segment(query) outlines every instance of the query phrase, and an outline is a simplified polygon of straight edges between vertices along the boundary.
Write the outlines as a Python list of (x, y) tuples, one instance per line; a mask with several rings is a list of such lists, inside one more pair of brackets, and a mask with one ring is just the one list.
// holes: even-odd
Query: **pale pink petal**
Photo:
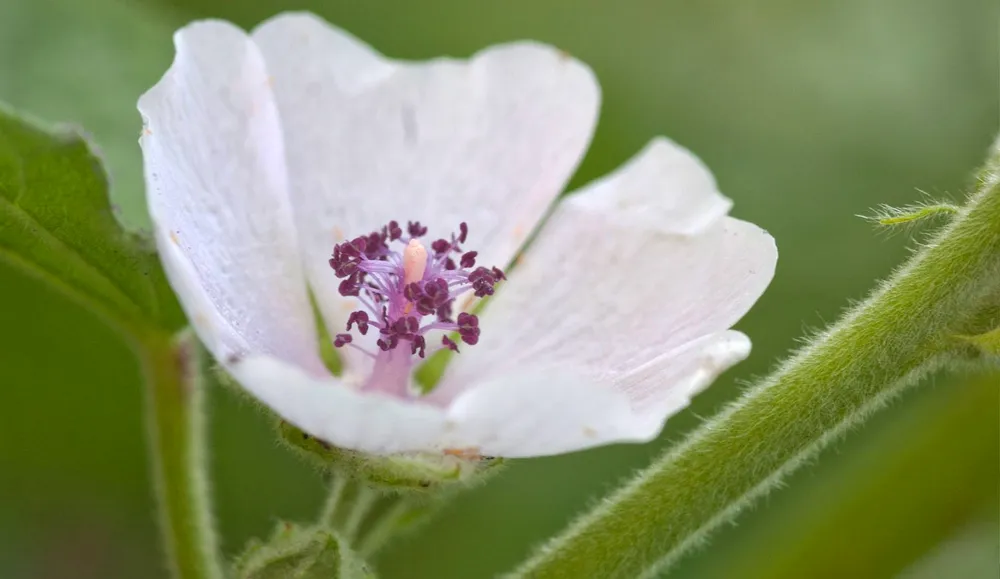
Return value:
[(360, 393), (332, 377), (318, 378), (280, 360), (264, 356), (251, 356), (244, 359), (231, 359), (225, 363), (227, 370), (247, 389), (284, 419), (308, 433), (336, 446), (377, 454), (454, 451), (489, 456), (522, 457), (556, 454), (615, 441), (646, 441), (657, 432), (640, 430), (646, 426), (640, 421), (632, 420), (628, 397), (602, 386), (592, 385), (571, 375), (521, 374), (513, 381), (488, 382), (462, 396), (447, 408), (370, 393)]
[(448, 236), (464, 220), (470, 227), (467, 248), (479, 250), (479, 263), (505, 267), (570, 177), (584, 153), (595, 126), (599, 104), (599, 87), (587, 66), (551, 47), (525, 41), (486, 49), (466, 61), (443, 58), (421, 63), (388, 60), (355, 38), (309, 14), (283, 14), (261, 25), (252, 34), (267, 60), (285, 132), (285, 143), (291, 178), (291, 193), (308, 275), (333, 332), (343, 331), (344, 318), (357, 302), (341, 299), (326, 261), (336, 241), (370, 232), (391, 220), (419, 220), (430, 227), (430, 240)]
[(208, 295), (199, 275), (182, 249), (169, 235), (168, 231), (157, 228), (155, 232), (155, 240), (159, 256), (170, 284), (178, 298), (191, 326), (207, 349), (219, 360), (242, 354), (250, 350), (247, 341), (222, 314)]
[(441, 450), (448, 423), (445, 411), (433, 406), (372, 393), (361, 393), (330, 376), (316, 377), (278, 359), (264, 356), (251, 356), (225, 364), (228, 372), (245, 388), (280, 416), (304, 431), (336, 446), (377, 454), (388, 454), (400, 452)]
[[(323, 371), (318, 358), (314, 318), (307, 295), (287, 193), (287, 180), (281, 130), (263, 59), (255, 45), (242, 30), (221, 21), (203, 21), (185, 27), (175, 34), (176, 58), (164, 78), (138, 100), (145, 124), (141, 139), (149, 205), (165, 265), (185, 309), (202, 338), (219, 358), (232, 353), (227, 350), (272, 354), (316, 372)], [(212, 324), (200, 324), (198, 319), (212, 319)]]
[(658, 433), (662, 427), (665, 419), (686, 407), (694, 396), (709, 386), (721, 373), (746, 358), (752, 347), (749, 338), (738, 331), (729, 330), (700, 338), (662, 355), (630, 372), (624, 374), (616, 380), (615, 387), (629, 397), (634, 414), (633, 426), (637, 431)]
[[(637, 414), (653, 408), (670, 409), (669, 400), (684, 400), (705, 385), (692, 377), (703, 370), (695, 345), (732, 327), (754, 304), (772, 279), (777, 255), (772, 237), (755, 225), (720, 215), (719, 207), (729, 207), (700, 162), (682, 148), (661, 139), (620, 170), (592, 184), (563, 201), (480, 318), (481, 342), (458, 355), (432, 400), (444, 404), (481, 377), (493, 379), (514, 369), (561, 368), (630, 395)], [(746, 355), (745, 340), (728, 334), (722, 342), (733, 346), (721, 355), (709, 355), (712, 376)], [(695, 354), (695, 362), (670, 359), (682, 353)]]
[(663, 137), (657, 137), (650, 141), (641, 151), (612, 173), (587, 185), (572, 196), (572, 203), (595, 213), (604, 213), (609, 219), (659, 232), (692, 235), (713, 224), (728, 213), (733, 202), (719, 192), (714, 178), (706, 166), (694, 154)]
[(519, 368), (511, 366), (505, 375), (485, 379), (456, 398), (449, 407), (449, 416), (458, 424), (462, 439), (450, 441), (452, 445), (464, 444), (473, 447), (483, 455), (515, 458), (558, 454), (615, 442), (645, 442), (655, 436), (659, 429), (650, 430), (643, 421), (635, 419), (627, 396), (607, 386), (591, 382), (584, 376), (564, 367), (550, 370), (542, 368)]

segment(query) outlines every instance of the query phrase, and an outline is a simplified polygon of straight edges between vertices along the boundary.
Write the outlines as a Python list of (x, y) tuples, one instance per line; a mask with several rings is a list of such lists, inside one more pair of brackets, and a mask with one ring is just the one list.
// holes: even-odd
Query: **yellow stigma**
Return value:
[(415, 238), (410, 240), (403, 253), (404, 285), (420, 281), (425, 273), (428, 254), (425, 247)]

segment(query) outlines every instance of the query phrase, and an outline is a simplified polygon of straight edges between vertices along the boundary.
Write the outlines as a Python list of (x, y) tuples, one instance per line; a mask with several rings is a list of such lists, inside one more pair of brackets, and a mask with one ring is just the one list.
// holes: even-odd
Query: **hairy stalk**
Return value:
[(934, 387), (916, 389), (887, 417), (868, 423), (864, 437), (850, 441), (844, 452), (825, 453), (815, 478), (797, 479), (797, 487), (788, 489), (740, 533), (744, 538), (721, 553), (716, 546), (714, 556), (699, 558), (694, 570), (697, 577), (737, 577), (741, 579), (781, 579), (855, 577), (893, 577), (971, 521), (980, 518), (989, 504), (995, 503), (1000, 485), (997, 458), (1000, 454), (1000, 371), (940, 382)]
[(362, 481), (334, 471), (330, 478), (330, 490), (316, 525), (333, 533), (363, 559), (371, 557), (391, 540), (425, 522), (442, 504), (441, 496), (434, 498), (406, 493), (383, 493)]
[(341, 504), (345, 498), (345, 494), (350, 478), (346, 476), (335, 475), (331, 477), (330, 490), (320, 516), (319, 523), (323, 526), (333, 528), (336, 524), (336, 519), (341, 513)]
[(374, 523), (368, 533), (357, 542), (357, 551), (360, 556), (367, 559), (373, 555), (393, 537), (403, 526), (405, 519), (413, 514), (414, 508), (410, 502), (397, 496), (396, 503), (390, 506)]
[(148, 415), (154, 476), (158, 498), (160, 526), (173, 576), (178, 579), (215, 579), (223, 577), (211, 513), (207, 479), (205, 475), (204, 438), (204, 422), (202, 413), (201, 354), (200, 346), (192, 333), (186, 331), (172, 340), (161, 333), (147, 335), (136, 345), (147, 384)]
[(379, 498), (379, 495), (377, 491), (365, 485), (358, 485), (358, 490), (341, 530), (342, 535), (345, 540), (353, 544), (357, 534), (363, 522), (371, 509)]
[(994, 328), (981, 327), (985, 308), (995, 307), (1000, 286), (1000, 159), (996, 150), (981, 175), (980, 187), (951, 222), (871, 297), (714, 418), (702, 426), (640, 474), (539, 549), (514, 575), (535, 578), (628, 578), (653, 575), (705, 540), (707, 535), (771, 489), (785, 476), (839, 435), (885, 404), (890, 397), (951, 360), (972, 355), (954, 336), (980, 334)]
[(380, 499), (379, 492), (362, 482), (340, 473), (333, 473), (331, 477), (330, 490), (318, 521), (319, 526), (334, 532), (344, 541), (352, 545), (356, 535), (372, 508)]

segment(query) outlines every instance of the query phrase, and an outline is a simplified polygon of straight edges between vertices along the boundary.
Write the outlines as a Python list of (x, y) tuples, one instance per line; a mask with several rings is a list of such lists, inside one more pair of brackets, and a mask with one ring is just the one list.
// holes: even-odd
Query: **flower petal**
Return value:
[(567, 368), (556, 369), (524, 368), (485, 381), (466, 391), (455, 399), (449, 407), (449, 414), (459, 426), (462, 437), (482, 455), (514, 458), (551, 455), (579, 450), (613, 442), (646, 442), (660, 431), (644, 429), (644, 422), (635, 420), (627, 396), (613, 389), (590, 381)]
[(410, 402), (376, 393), (363, 393), (330, 376), (320, 378), (309, 375), (299, 368), (272, 357), (251, 356), (225, 364), (227, 370), (239, 383), (284, 419), (306, 432), (337, 446), (377, 454), (440, 449), (448, 421), (444, 410), (430, 405)]
[(624, 374), (616, 380), (616, 388), (626, 394), (630, 400), (633, 413), (633, 428), (638, 432), (654, 433), (649, 436), (654, 437), (662, 428), (665, 419), (689, 405), (692, 398), (710, 385), (723, 372), (748, 356), (751, 349), (749, 337), (737, 331), (729, 330), (701, 338), (660, 356), (630, 372)]
[(574, 205), (596, 213), (607, 212), (606, 216), (629, 227), (636, 226), (663, 233), (693, 235), (710, 226), (728, 213), (733, 203), (718, 191), (714, 177), (701, 161), (686, 149), (663, 137), (657, 137), (650, 141), (641, 151), (612, 173), (587, 185), (569, 198)]
[(246, 33), (228, 23), (207, 20), (187, 26), (175, 34), (176, 56), (171, 68), (157, 84), (140, 98), (138, 105), (145, 122), (141, 139), (149, 204), (163, 258), (172, 283), (203, 340), (220, 359), (235, 352), (269, 353), (321, 373), (314, 319), (308, 297), (287, 196), (286, 172), (280, 125), (262, 57)]
[(647, 432), (635, 433), (639, 421), (632, 420), (627, 397), (605, 387), (587, 384), (570, 375), (520, 374), (516, 380), (487, 383), (461, 397), (446, 409), (416, 401), (408, 401), (375, 393), (362, 393), (331, 377), (318, 378), (309, 375), (297, 367), (268, 356), (251, 356), (244, 359), (229, 359), (223, 363), (236, 380), (286, 420), (308, 433), (337, 446), (377, 454), (424, 451), (429, 452), (459, 451), (491, 456), (520, 457), (550, 455), (619, 440), (642, 441), (650, 439)]
[(585, 151), (595, 125), (599, 104), (599, 88), (589, 68), (554, 48), (526, 41), (489, 48), (464, 61), (443, 58), (421, 63), (401, 62), (384, 58), (353, 37), (310, 14), (283, 14), (261, 25), (253, 34), (268, 63), (284, 129), (295, 217), (306, 260), (306, 269), (332, 331), (341, 331), (347, 314), (357, 302), (342, 302), (327, 263), (334, 242), (375, 230), (390, 220), (418, 220), (430, 227), (431, 239), (445, 237), (464, 221), (470, 226), (467, 248), (478, 250), (480, 264), (505, 267), (565, 185)]
[[(573, 369), (593, 382), (615, 387), (632, 397), (636, 413), (670, 398), (669, 392), (652, 395), (649, 388), (679, 389), (689, 396), (688, 376), (671, 374), (670, 358), (733, 326), (757, 300), (772, 278), (777, 255), (772, 237), (755, 225), (720, 215), (729, 204), (715, 189), (714, 181), (693, 155), (666, 140), (657, 141), (619, 171), (595, 182), (563, 201), (480, 318), (480, 343), (457, 356), (440, 386), (431, 396), (438, 403), (445, 403), (478, 379), (501, 376), (510, 368), (540, 367)], [(747, 354), (738, 343), (731, 354), (718, 358), (731, 364)]]

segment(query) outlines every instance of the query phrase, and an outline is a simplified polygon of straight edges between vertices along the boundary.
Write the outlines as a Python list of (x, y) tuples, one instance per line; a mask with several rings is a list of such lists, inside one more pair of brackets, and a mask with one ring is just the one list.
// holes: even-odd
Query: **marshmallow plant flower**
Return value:
[[(560, 199), (559, 195), (586, 151), (599, 114), (599, 87), (589, 67), (542, 43), (518, 42), (487, 48), (467, 60), (395, 61), (309, 14), (282, 14), (247, 33), (223, 21), (195, 22), (175, 34), (176, 59), (160, 82), (139, 99), (145, 174), (157, 245), (171, 283), (202, 342), (240, 385), (290, 423), (332, 445), (374, 454), (423, 453), (524, 457), (561, 453), (614, 442), (652, 440), (667, 419), (751, 349), (748, 337), (730, 329), (758, 299), (772, 278), (776, 260), (774, 241), (763, 229), (727, 216), (730, 205), (703, 164), (691, 153), (663, 137), (655, 139), (621, 168)], [(456, 351), (437, 386), (427, 394), (415, 386), (414, 371), (425, 358), (441, 348)], [(320, 357), (321, 323), (342, 356), (343, 372), (335, 377)]]

